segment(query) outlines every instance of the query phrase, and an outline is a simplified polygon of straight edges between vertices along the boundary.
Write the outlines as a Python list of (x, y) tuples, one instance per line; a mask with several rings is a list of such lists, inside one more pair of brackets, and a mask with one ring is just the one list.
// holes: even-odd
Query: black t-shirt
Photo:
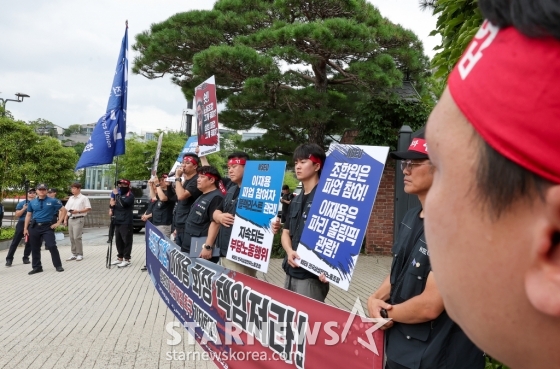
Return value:
[(185, 224), (189, 214), (192, 205), (196, 200), (202, 193), (197, 187), (197, 182), (198, 174), (189, 179), (182, 183), (183, 188), (190, 193), (189, 197), (183, 200), (178, 200), (177, 205), (175, 211), (174, 221), (175, 227), (179, 228), (183, 228)]
[[(287, 194), (282, 194), (282, 200), (289, 201), (291, 201), (294, 197), (293, 193), (289, 193)], [(285, 214), (286, 214), (289, 206), (289, 204), (283, 203), (282, 204), (282, 213)]]
[(172, 222), (173, 212), (177, 198), (174, 189), (170, 186), (166, 187), (168, 188), (162, 190), (167, 198), (167, 201), (161, 201), (156, 191), (156, 197), (157, 199), (154, 203), (152, 209), (152, 224), (157, 226), (160, 225), (171, 225)]

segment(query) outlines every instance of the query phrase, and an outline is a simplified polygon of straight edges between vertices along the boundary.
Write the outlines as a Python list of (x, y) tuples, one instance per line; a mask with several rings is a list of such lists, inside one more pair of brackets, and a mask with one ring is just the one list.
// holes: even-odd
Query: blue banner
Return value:
[(187, 153), (195, 153), (196, 148), (198, 145), (198, 140), (197, 136), (193, 136), (189, 137), (184, 146), (181, 152), (180, 152), (176, 161), (180, 163), (182, 163), (183, 159), (183, 155)]
[(76, 166), (76, 170), (81, 168), (112, 163), (114, 156), (124, 155), (125, 149), (127, 98), (128, 68), (128, 24), (123, 39), (112, 86), (106, 112), (98, 121), (92, 133)]
[(297, 251), (301, 259), (300, 266), (318, 275), (324, 273), (329, 281), (347, 290), (366, 231), (388, 153), (389, 147), (359, 146), (333, 144), (330, 148), (312, 204)]

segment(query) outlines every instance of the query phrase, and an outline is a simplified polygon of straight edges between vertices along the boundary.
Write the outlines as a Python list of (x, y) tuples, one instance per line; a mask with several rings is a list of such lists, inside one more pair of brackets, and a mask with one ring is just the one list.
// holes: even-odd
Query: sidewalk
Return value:
[[(159, 296), (146, 273), (139, 270), (143, 265), (145, 258), (144, 233), (135, 234), (131, 267), (105, 269), (107, 228), (84, 229), (84, 261), (62, 261), (65, 272), (59, 273), (55, 271), (48, 251), (42, 251), (43, 273), (29, 276), (30, 265), (22, 265), (23, 247), (18, 248), (12, 268), (4, 267), (7, 250), (0, 251), (1, 267), (0, 304), (0, 368), (147, 368), (217, 368), (211, 361), (168, 361), (166, 353), (173, 350), (186, 352), (203, 351), (197, 344), (188, 344), (188, 334), (182, 331), (183, 339), (180, 345), (172, 347), (167, 345), (167, 340), (173, 338), (164, 330), (167, 324), (176, 320)], [(345, 309), (351, 309), (358, 296), (364, 307), (369, 295), (383, 280), (390, 270), (391, 257), (360, 256), (348, 293), (332, 285), (326, 303)], [(281, 260), (273, 259), (267, 274), (258, 273), (257, 278), (282, 287), (285, 273), (281, 270)], [(65, 260), (70, 254), (69, 239), (58, 242), (61, 258)]]

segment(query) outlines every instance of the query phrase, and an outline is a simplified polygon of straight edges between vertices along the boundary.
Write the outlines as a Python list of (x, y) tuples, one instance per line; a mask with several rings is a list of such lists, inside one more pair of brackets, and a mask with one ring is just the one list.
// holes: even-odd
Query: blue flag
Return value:
[(98, 121), (89, 140), (85, 147), (76, 167), (76, 170), (81, 168), (112, 163), (114, 157), (125, 153), (126, 120), (127, 100), (128, 66), (128, 24), (127, 24), (120, 51), (106, 112)]

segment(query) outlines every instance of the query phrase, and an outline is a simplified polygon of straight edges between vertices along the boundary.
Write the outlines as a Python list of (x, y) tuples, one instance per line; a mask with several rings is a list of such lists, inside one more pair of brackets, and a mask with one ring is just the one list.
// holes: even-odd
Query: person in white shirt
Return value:
[(90, 201), (87, 196), (81, 194), (81, 183), (76, 182), (71, 185), (71, 191), (73, 195), (69, 199), (65, 206), (67, 214), (63, 224), (68, 226), (69, 235), (71, 243), (71, 250), (72, 254), (66, 261), (74, 260), (79, 261), (83, 260), (83, 248), (82, 241), (83, 229), (85, 222), (85, 218), (87, 214), (91, 209)]

